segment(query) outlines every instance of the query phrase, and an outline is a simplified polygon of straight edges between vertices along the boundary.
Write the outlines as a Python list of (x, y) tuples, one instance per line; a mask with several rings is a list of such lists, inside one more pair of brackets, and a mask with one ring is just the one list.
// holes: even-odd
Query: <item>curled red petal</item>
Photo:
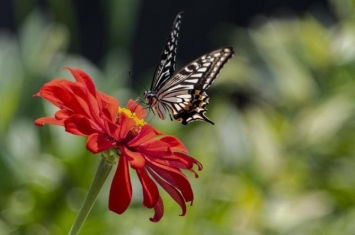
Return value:
[(136, 171), (142, 186), (143, 192), (143, 199), (144, 197), (143, 204), (148, 208), (152, 208), (155, 206), (159, 199), (159, 193), (158, 189), (156, 185), (151, 178), (150, 178), (145, 169), (137, 169)]
[(163, 179), (167, 182), (169, 183), (179, 190), (180, 190), (186, 202), (189, 202), (193, 200), (194, 196), (193, 197), (193, 192), (190, 184), (186, 176), (178, 169), (152, 161), (151, 160), (147, 158), (146, 161), (146, 165), (152, 169)]
[(174, 168), (185, 169), (193, 172), (196, 174), (195, 177), (199, 177), (198, 176), (192, 169), (194, 165), (197, 165), (199, 171), (203, 169), (203, 167), (201, 163), (200, 162), (184, 153), (180, 152), (173, 152), (173, 154), (168, 156), (166, 156), (160, 159), (159, 159), (156, 158), (151, 160), (161, 164), (170, 166)]
[(155, 210), (154, 216), (151, 218), (150, 219), (151, 222), (159, 222), (162, 217), (163, 217), (164, 211), (164, 207), (163, 202), (160, 196), (159, 197), (159, 198), (157, 202), (154, 207), (154, 212)]
[[(184, 153), (180, 152), (174, 152), (174, 154), (173, 155), (178, 157), (179, 159), (179, 161), (183, 162), (186, 167), (188, 167), (184, 169), (190, 169), (192, 168), (194, 164), (198, 166), (198, 170), (201, 171), (203, 169), (203, 165), (198, 161), (190, 156)], [(178, 168), (182, 168), (184, 167), (180, 167)]]
[(165, 181), (152, 170), (149, 168), (147, 168), (148, 171), (152, 176), (156, 182), (158, 182), (161, 187), (178, 203), (182, 210), (181, 216), (184, 216), (186, 213), (186, 204), (184, 199), (180, 191), (179, 191), (173, 186)]
[(89, 136), (87, 140), (87, 146), (86, 144), (87, 149), (93, 153), (98, 153), (106, 150), (110, 148), (115, 146), (116, 144), (115, 142), (108, 139), (107, 139), (105, 135), (101, 133), (94, 133)]
[(131, 201), (132, 197), (132, 189), (131, 182), (129, 174), (128, 162), (126, 158), (121, 156), (119, 160), (119, 161), (116, 172), (113, 178), (111, 185), (109, 197), (109, 209), (114, 212), (120, 214), (122, 214), (128, 207)]

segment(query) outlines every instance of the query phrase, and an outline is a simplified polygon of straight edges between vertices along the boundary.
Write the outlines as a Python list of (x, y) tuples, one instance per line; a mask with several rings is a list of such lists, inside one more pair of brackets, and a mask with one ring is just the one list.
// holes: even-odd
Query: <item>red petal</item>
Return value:
[(137, 147), (136, 146), (136, 150), (146, 155), (148, 155), (154, 157), (163, 157), (169, 155), (173, 154), (172, 153), (170, 149), (169, 144), (166, 143), (158, 140), (150, 141), (141, 145)]
[(90, 76), (83, 71), (79, 69), (74, 69), (67, 67), (64, 68), (68, 70), (72, 73), (72, 74), (76, 81), (83, 83), (85, 85), (92, 95), (96, 96), (96, 89), (94, 84)]
[(173, 152), (174, 151), (180, 151), (188, 153), (188, 151), (187, 149), (181, 141), (177, 138), (173, 136), (165, 136), (159, 140), (165, 142), (169, 144)]
[(117, 141), (118, 142), (122, 141), (118, 137), (117, 132), (121, 129), (120, 126), (115, 123), (111, 122), (112, 121), (107, 120), (105, 116), (102, 116), (102, 117), (104, 124), (105, 133), (110, 137), (111, 137)]
[(62, 110), (58, 110), (55, 114), (55, 118), (59, 120), (66, 119), (72, 115), (75, 114), (71, 111), (66, 109), (60, 109)]
[(116, 131), (119, 133), (115, 133), (115, 137), (116, 135), (120, 140), (125, 138), (128, 133), (131, 129), (131, 128), (135, 126), (135, 122), (124, 113), (123, 112), (120, 116), (119, 121), (120, 128)]
[(99, 103), (101, 111), (102, 110), (107, 110), (106, 116), (112, 121), (114, 121), (118, 113), (118, 110), (119, 104), (118, 100), (113, 97), (101, 92), (98, 92), (97, 95), (99, 98), (100, 96), (101, 104)]
[(139, 152), (132, 151), (127, 148), (123, 146), (121, 149), (122, 153), (122, 155), (126, 156), (132, 168), (136, 169), (140, 169), (144, 167), (145, 163), (145, 160), (144, 155), (143, 155)]
[[(184, 153), (176, 152), (175, 151), (174, 156), (178, 157), (179, 161), (180, 161), (187, 167), (183, 169), (190, 169), (194, 166), (192, 165), (195, 164), (199, 167), (198, 168), (199, 171), (203, 169), (203, 165), (200, 162)], [(178, 168), (182, 168), (184, 167), (180, 167)]]
[(164, 208), (162, 200), (160, 196), (159, 197), (159, 198), (155, 206), (154, 205), (154, 209), (155, 213), (153, 217), (151, 218), (150, 219), (151, 222), (159, 222), (160, 220), (163, 216), (164, 212)]
[(170, 167), (165, 165), (159, 164), (156, 162), (150, 161), (150, 159), (146, 159), (146, 165), (152, 169), (162, 178), (173, 186), (181, 191), (184, 198), (186, 202), (192, 201), (194, 196), (193, 197), (193, 192), (190, 184), (188, 180), (184, 174), (178, 169)]
[(103, 130), (91, 120), (82, 115), (76, 114), (65, 120), (64, 124), (65, 126), (65, 130), (70, 133), (77, 135), (88, 136), (94, 133), (101, 132), (103, 133)]
[(198, 170), (202, 170), (203, 168), (202, 164), (195, 159), (189, 156), (185, 153), (179, 152), (173, 152), (173, 154), (172, 155), (168, 155), (161, 158), (154, 158), (149, 156), (147, 156), (151, 158), (151, 160), (160, 164), (170, 166), (174, 168), (185, 169), (194, 172), (192, 169), (194, 164), (198, 165)]
[(152, 176), (171, 197), (178, 203), (182, 210), (181, 216), (184, 216), (186, 213), (186, 204), (184, 199), (180, 191), (179, 191), (174, 187), (172, 185), (161, 179), (162, 178), (155, 173), (155, 172), (148, 168), (149, 169), (147, 169)]
[(116, 143), (106, 138), (105, 135), (97, 133), (94, 133), (89, 136), (87, 140), (87, 146), (86, 144), (87, 149), (93, 153), (96, 153), (104, 151), (116, 145)]
[(43, 126), (45, 124), (49, 124), (63, 126), (64, 124), (64, 120), (58, 120), (52, 117), (43, 117), (36, 119), (34, 123), (35, 123), (35, 125), (39, 126)]
[(155, 129), (154, 128), (154, 133), (157, 135), (164, 135), (164, 133)]
[(64, 108), (66, 103), (70, 103), (72, 96), (69, 91), (69, 84), (73, 84), (73, 82), (65, 80), (61, 80), (57, 79), (49, 82), (43, 85), (40, 90), (35, 96), (39, 96), (47, 100), (55, 105), (60, 108)]
[(61, 109), (65, 108), (71, 110), (76, 113), (86, 115), (86, 116), (90, 115), (90, 112), (85, 92), (82, 87), (78, 87), (78, 84), (74, 84), (73, 82), (63, 80), (58, 82), (58, 83), (54, 85), (50, 83), (46, 83), (41, 89), (40, 96), (46, 99)]
[(109, 199), (109, 209), (114, 212), (121, 214), (127, 209), (131, 201), (132, 195), (132, 188), (130, 179), (127, 159), (121, 155), (116, 172), (112, 181), (110, 190)]
[(38, 96), (46, 99), (48, 98), (44, 96), (46, 95), (42, 93), (42, 89), (48, 86), (59, 86), (64, 85), (64, 86), (74, 82), (62, 79), (55, 79), (53, 80), (52, 80), (46, 83), (41, 87), (40, 91), (33, 95), (33, 97), (37, 97)]
[(138, 104), (134, 101), (131, 98), (128, 102), (127, 107), (132, 113), (134, 112), (136, 114), (137, 118), (142, 119), (146, 117), (146, 111), (142, 106)]
[(156, 185), (151, 178), (150, 178), (145, 169), (137, 169), (136, 171), (140, 181), (142, 185), (143, 192), (143, 196), (144, 198), (143, 203), (146, 207), (151, 208), (155, 206), (158, 201), (159, 197), (159, 193), (158, 189)]
[(155, 132), (154, 133), (154, 128), (149, 125), (144, 125), (139, 133), (135, 138), (128, 142), (128, 145), (131, 147), (135, 147), (140, 145), (157, 136)]
[(95, 96), (91, 94), (85, 86), (79, 83), (76, 83), (75, 86), (71, 86), (73, 97), (77, 104), (80, 108), (75, 107), (74, 111), (75, 111), (80, 114), (84, 114), (89, 117), (93, 118), (96, 122), (100, 121), (99, 115), (100, 117), (100, 111), (97, 99), (96, 98), (96, 94)]

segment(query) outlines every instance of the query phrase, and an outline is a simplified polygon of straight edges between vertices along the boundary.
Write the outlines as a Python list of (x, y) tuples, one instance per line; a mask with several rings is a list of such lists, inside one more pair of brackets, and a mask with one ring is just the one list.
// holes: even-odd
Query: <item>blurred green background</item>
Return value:
[[(148, 120), (158, 129), (179, 137), (189, 148), (191, 155), (203, 163), (204, 169), (197, 180), (189, 175), (195, 194), (195, 201), (185, 217), (179, 217), (180, 207), (161, 190), (165, 207), (165, 215), (157, 225), (148, 220), (154, 213), (143, 206), (140, 184), (132, 173), (134, 196), (131, 207), (121, 216), (107, 210), (107, 202), (110, 180), (109, 178), (80, 234), (181, 235), (240, 234), (244, 235), (279, 234), (291, 235), (318, 234), (355, 234), (355, 2), (350, 0), (333, 0), (329, 5), (338, 22), (330, 24), (326, 15), (319, 17), (307, 13), (286, 20), (258, 17), (246, 28), (224, 24), (212, 29), (214, 40), (218, 42), (219, 38), (235, 48), (236, 54), (227, 64), (209, 91), (211, 97), (208, 116), (215, 122), (215, 126), (199, 122), (187, 126), (150, 116)], [(70, 33), (76, 24), (69, 24), (74, 12), (68, 11), (61, 17), (69, 20), (67, 25), (46, 19), (38, 7), (24, 13), (17, 35), (0, 30), (0, 234), (24, 235), (64, 235), (68, 233), (93, 177), (100, 158), (85, 150), (86, 139), (63, 132), (63, 128), (50, 126), (37, 127), (32, 123), (37, 117), (54, 115), (56, 108), (39, 98), (31, 98), (44, 83), (54, 78), (72, 78), (68, 72), (61, 68), (65, 66), (81, 68), (92, 76), (98, 89), (119, 99), (122, 105), (142, 94), (143, 88), (136, 84), (132, 87), (132, 79), (128, 76), (131, 60), (127, 48), (138, 12), (140, 1), (121, 1), (114, 7), (107, 6), (111, 15), (111, 34), (123, 38), (118, 47), (107, 51), (99, 67), (79, 54), (68, 52), (75, 42), (75, 36)], [(154, 66), (141, 77), (145, 86), (149, 88)], [(66, 9), (66, 5), (54, 4), (60, 1), (51, 1), (53, 9)], [(165, 40), (167, 31), (158, 35)], [(18, 14), (23, 7), (18, 6)]]

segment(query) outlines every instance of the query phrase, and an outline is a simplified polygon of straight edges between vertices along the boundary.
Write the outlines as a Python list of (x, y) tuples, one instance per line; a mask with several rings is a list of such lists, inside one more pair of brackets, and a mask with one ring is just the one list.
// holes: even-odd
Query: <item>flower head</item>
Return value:
[(35, 124), (39, 126), (46, 124), (50, 124), (64, 126), (66, 131), (75, 135), (88, 136), (87, 147), (90, 152), (97, 153), (106, 150), (116, 145), (116, 140), (112, 138), (114, 132), (118, 127), (116, 120), (119, 103), (116, 99), (101, 92), (96, 91), (95, 85), (90, 77), (84, 72), (78, 69), (67, 68), (75, 78), (76, 82), (60, 79), (53, 80), (45, 84), (34, 96), (38, 96), (46, 99), (59, 108), (53, 117), (42, 117), (35, 120)]
[(157, 222), (162, 218), (164, 210), (163, 203), (158, 190), (157, 183), (179, 204), (182, 210), (181, 216), (186, 214), (186, 202), (193, 202), (193, 193), (190, 183), (181, 170), (182, 169), (192, 172), (198, 177), (192, 166), (197, 165), (200, 171), (203, 166), (196, 160), (188, 155), (188, 151), (179, 139), (173, 136), (165, 135), (145, 122), (146, 111), (131, 99), (126, 108), (119, 107), (119, 102), (114, 98), (96, 90), (95, 86), (91, 78), (84, 72), (78, 69), (67, 68), (75, 78), (76, 82), (60, 79), (56, 79), (44, 85), (34, 96), (39, 96), (51, 102), (59, 108), (53, 117), (43, 117), (36, 120), (35, 125), (50, 124), (64, 126), (66, 131), (76, 135), (87, 136), (87, 149), (95, 153), (113, 149), (120, 154), (115, 175), (111, 184), (109, 199), (109, 209), (121, 215), (128, 207), (132, 198), (132, 189), (129, 170), (129, 166), (135, 170), (143, 188), (143, 204), (149, 208), (154, 208), (155, 213), (150, 221)]

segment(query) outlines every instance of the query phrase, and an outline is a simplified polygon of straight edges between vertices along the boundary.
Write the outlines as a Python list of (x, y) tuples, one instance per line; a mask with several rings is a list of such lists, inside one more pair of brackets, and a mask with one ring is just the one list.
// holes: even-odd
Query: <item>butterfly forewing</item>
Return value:
[(187, 65), (175, 74), (169, 79), (165, 83), (160, 90), (161, 92), (168, 91), (172, 89), (177, 89), (180, 87), (195, 89), (201, 89), (206, 90), (212, 83), (220, 71), (223, 66), (232, 56), (234, 52), (231, 47), (226, 47), (211, 52), (200, 57)]
[(175, 71), (175, 66), (177, 49), (179, 32), (183, 12), (181, 12), (176, 16), (170, 33), (165, 46), (161, 55), (160, 61), (159, 64), (156, 69), (151, 86), (151, 91), (155, 91), (160, 89), (160, 88), (166, 81), (168, 79), (172, 76)]

